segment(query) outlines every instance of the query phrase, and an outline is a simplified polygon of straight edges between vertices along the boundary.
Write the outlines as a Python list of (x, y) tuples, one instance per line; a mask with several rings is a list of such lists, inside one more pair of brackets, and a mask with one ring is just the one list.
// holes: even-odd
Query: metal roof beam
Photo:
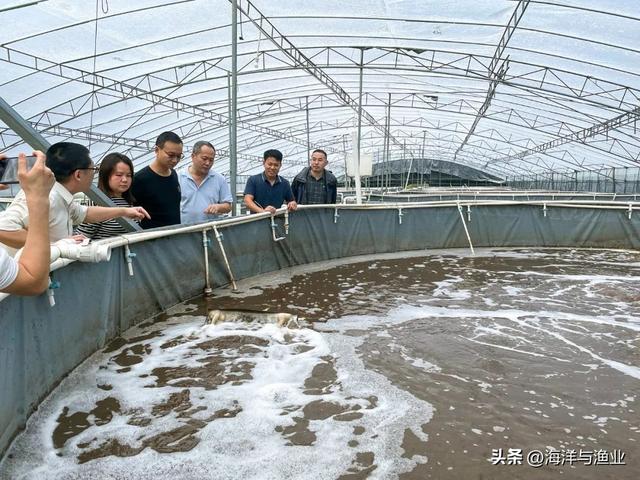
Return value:
[(454, 160), (473, 134), (478, 123), (489, 107), (494, 96), (497, 85), (503, 80), (508, 68), (508, 57), (498, 66), (504, 52), (509, 41), (528, 6), (530, 0), (520, 0), (517, 5), (499, 41), (495, 52), (490, 62), (488, 70), (488, 77), (490, 81), (489, 87), (484, 101), (465, 138), (454, 154)]
[(384, 135), (388, 135), (390, 139), (396, 144), (402, 146), (402, 143), (393, 137), (384, 125), (380, 124), (371, 114), (364, 110), (360, 111), (358, 101), (353, 98), (332, 78), (326, 73), (290, 41), (271, 23), (267, 17), (262, 14), (250, 0), (243, 0), (247, 7), (243, 9), (242, 0), (238, 2), (238, 9), (253, 23), (255, 27), (278, 47), (280, 51), (293, 61), (295, 65), (299, 66), (318, 80), (334, 92), (343, 103), (349, 106), (357, 113), (361, 114), (366, 120), (371, 125), (378, 130)]
[(544, 153), (545, 151), (567, 143), (576, 142), (580, 142), (586, 144), (585, 140), (590, 137), (600, 134), (606, 134), (610, 131), (636, 121), (640, 118), (640, 107), (636, 107), (633, 111), (618, 116), (611, 119), (573, 133), (568, 135), (562, 136), (553, 140), (510, 156), (505, 157), (488, 161), (486, 165), (494, 163), (505, 163), (514, 160), (518, 160), (530, 155), (537, 153)]
[[(104, 90), (116, 93), (120, 101), (130, 98), (137, 98), (147, 101), (153, 105), (163, 105), (175, 111), (182, 112), (209, 120), (221, 126), (229, 125), (227, 115), (217, 113), (157, 94), (142, 88), (138, 85), (134, 85), (121, 82), (93, 73), (82, 70), (78, 68), (55, 63), (45, 59), (0, 45), (0, 59), (12, 63), (70, 80), (91, 85), (99, 89), (84, 95), (96, 95), (100, 90)], [(246, 121), (238, 120), (238, 126), (256, 132), (303, 145), (307, 145), (306, 139), (298, 138), (267, 127), (254, 125)], [(65, 106), (73, 107), (73, 99), (53, 107), (58, 108)]]
[[(560, 127), (564, 124), (557, 120), (537, 116), (529, 118), (511, 108), (504, 108), (485, 116), (486, 119), (519, 127), (545, 135), (557, 135), (556, 127)], [(460, 101), (445, 103), (441, 103), (424, 100), (424, 94), (408, 93), (396, 93), (392, 105), (395, 109), (410, 108), (443, 111), (464, 115), (474, 115), (477, 111), (476, 107), (468, 102), (463, 103), (468, 111), (463, 111)], [(614, 138), (606, 138), (609, 148), (585, 143), (586, 146), (606, 155), (611, 156), (613, 160), (619, 160), (630, 165), (638, 165), (637, 152), (640, 148), (640, 144)], [(273, 112), (279, 114), (285, 114), (303, 110), (294, 97), (270, 101)], [(423, 117), (418, 117), (410, 120), (404, 119), (396, 125), (404, 125), (416, 128), (425, 128), (448, 131), (440, 124), (434, 123)], [(522, 138), (519, 143), (507, 139), (502, 132), (490, 128), (485, 130), (494, 133), (495, 137), (474, 134), (483, 138), (487, 138), (511, 144), (516, 148), (525, 148), (524, 142), (528, 138)], [(318, 109), (322, 108), (325, 99), (337, 108), (344, 107), (335, 103), (335, 97), (330, 94), (320, 94), (311, 96), (310, 106), (316, 104)], [(364, 96), (364, 106), (386, 106), (386, 101), (382, 102), (375, 94), (369, 93)], [(250, 117), (253, 113), (254, 118), (261, 117), (266, 112), (258, 111), (252, 111), (255, 106), (246, 107), (245, 115)], [(464, 125), (458, 122), (451, 122), (458, 124), (464, 132)], [(578, 129), (578, 125), (572, 124), (573, 129)], [(331, 121), (323, 120), (325, 124)], [(340, 122), (337, 118), (334, 122)]]

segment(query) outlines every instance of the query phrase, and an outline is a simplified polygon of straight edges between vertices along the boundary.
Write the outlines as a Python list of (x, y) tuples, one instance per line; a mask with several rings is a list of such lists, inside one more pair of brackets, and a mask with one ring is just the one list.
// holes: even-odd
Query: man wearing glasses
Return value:
[[(46, 151), (46, 165), (54, 174), (56, 181), (49, 195), (49, 234), (51, 243), (70, 237), (79, 242), (83, 236), (73, 236), (73, 225), (84, 222), (91, 223), (99, 222), (118, 217), (136, 219), (149, 218), (148, 213), (142, 207), (115, 207), (85, 206), (73, 201), (73, 195), (90, 189), (97, 168), (92, 162), (88, 149), (82, 145), (69, 142), (61, 142), (53, 145)], [(0, 213), (0, 242), (13, 250), (23, 247), (26, 241), (29, 218), (26, 196), (21, 190), (6, 210)]]
[(181, 192), (178, 177), (174, 169), (177, 164), (183, 157), (183, 142), (177, 134), (168, 131), (159, 135), (156, 141), (155, 150), (155, 159), (148, 165), (135, 174), (131, 190), (136, 204), (143, 207), (149, 212), (151, 218), (142, 219), (140, 226), (145, 229), (178, 224), (181, 222), (180, 213)]

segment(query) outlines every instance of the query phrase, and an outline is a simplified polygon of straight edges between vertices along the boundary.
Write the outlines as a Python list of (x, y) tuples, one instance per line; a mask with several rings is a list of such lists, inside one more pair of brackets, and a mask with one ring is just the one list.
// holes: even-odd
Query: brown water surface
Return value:
[[(25, 478), (90, 478), (106, 471), (115, 478), (172, 478), (175, 462), (187, 478), (276, 478), (527, 479), (553, 478), (590, 479), (640, 479), (640, 254), (626, 251), (524, 250), (485, 252), (475, 257), (452, 253), (420, 257), (369, 259), (319, 270), (306, 267), (295, 270), (289, 279), (269, 275), (242, 284), (239, 295), (220, 289), (213, 298), (200, 299), (158, 316), (114, 340), (84, 368), (85, 384), (71, 376), (70, 386), (51, 397), (34, 417), (34, 426), (15, 442), (10, 459), (0, 466), (1, 475), (25, 474)], [(210, 309), (238, 309), (294, 313), (303, 318), (303, 330), (280, 330), (252, 324), (204, 326), (204, 318)], [(50, 437), (57, 460), (41, 456), (40, 436)], [(153, 472), (126, 460), (136, 458), (154, 462)], [(532, 452), (541, 451), (543, 465), (531, 466)], [(29, 462), (51, 466), (39, 472)], [(54, 418), (52, 431), (46, 430), (47, 418)]]

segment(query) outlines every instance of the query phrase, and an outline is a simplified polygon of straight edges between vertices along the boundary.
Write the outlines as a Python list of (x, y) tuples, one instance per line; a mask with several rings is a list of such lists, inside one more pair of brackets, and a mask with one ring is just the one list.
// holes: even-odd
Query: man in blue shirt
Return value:
[(188, 224), (210, 221), (221, 218), (222, 214), (230, 212), (233, 199), (228, 185), (224, 177), (220, 174), (211, 170), (215, 159), (215, 149), (211, 143), (204, 141), (199, 141), (194, 144), (191, 157), (192, 162), (187, 169), (179, 174), (179, 181), (181, 189), (181, 223)]
[(247, 182), (244, 193), (244, 202), (248, 209), (253, 213), (269, 212), (273, 214), (279, 208), (286, 202), (289, 211), (296, 210), (297, 206), (289, 182), (278, 174), (282, 164), (282, 153), (274, 149), (265, 151), (263, 158), (264, 172), (250, 177)]

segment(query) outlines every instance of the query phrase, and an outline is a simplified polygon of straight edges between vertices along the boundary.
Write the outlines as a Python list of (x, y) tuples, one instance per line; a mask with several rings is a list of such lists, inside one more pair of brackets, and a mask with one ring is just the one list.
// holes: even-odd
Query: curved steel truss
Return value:
[[(640, 6), (635, 2), (604, 2), (601, 8), (572, 6), (560, 1), (531, 1), (459, 2), (455, 8), (448, 2), (394, 1), (394, 11), (387, 11), (385, 4), (364, 3), (357, 13), (332, 0), (311, 6), (288, 0), (239, 0), (237, 132), (238, 174), (259, 171), (261, 151), (277, 147), (285, 153), (285, 176), (305, 164), (310, 148), (325, 148), (333, 169), (342, 173), (345, 157), (353, 150), (351, 131), (362, 121), (361, 149), (374, 153), (375, 162), (426, 157), (471, 167), (501, 178), (531, 174), (570, 176), (576, 172), (640, 166), (640, 140), (636, 131), (640, 108)], [(140, 1), (133, 7), (123, 0), (84, 2), (79, 0), (28, 2), (24, 0), (0, 10), (3, 25), (17, 24), (18, 18), (31, 18), (27, 29), (5, 29), (0, 35), (0, 96), (50, 142), (73, 138), (90, 146), (95, 157), (117, 149), (133, 157), (137, 167), (149, 163), (154, 139), (163, 130), (175, 130), (189, 144), (204, 138), (218, 146), (217, 168), (224, 173), (229, 170), (229, 87), (231, 67), (231, 2), (223, 0)], [(24, 141), (9, 128), (0, 124), (0, 149), (5, 153), (22, 149)]]

